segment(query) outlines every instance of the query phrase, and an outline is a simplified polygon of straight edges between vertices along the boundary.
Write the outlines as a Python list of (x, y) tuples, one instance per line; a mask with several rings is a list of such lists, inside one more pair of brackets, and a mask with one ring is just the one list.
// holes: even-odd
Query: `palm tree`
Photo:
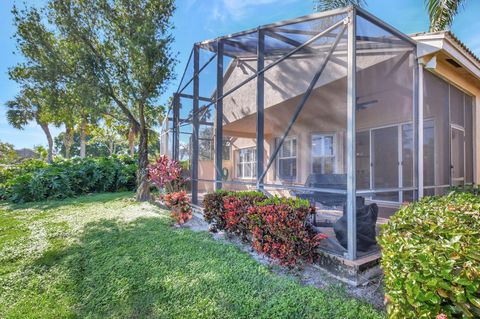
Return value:
[(454, 18), (458, 12), (465, 2), (465, 0), (425, 0), (426, 5), (430, 20), (430, 31), (433, 32), (445, 30), (449, 29), (452, 23)]
[(29, 122), (35, 121), (42, 129), (46, 136), (48, 143), (48, 152), (47, 161), (52, 163), (53, 155), (53, 139), (51, 134), (49, 124), (59, 124), (54, 122), (54, 116), (49, 105), (48, 93), (37, 88), (24, 87), (16, 97), (12, 100), (7, 101), (6, 105), (7, 109), (7, 121), (15, 128), (20, 129), (24, 129)]
[(314, 10), (318, 12), (330, 10), (345, 7), (351, 5), (361, 6), (360, 7), (367, 5), (365, 0), (314, 0)]
[[(430, 25), (429, 29), (432, 32), (440, 31), (449, 29), (456, 15), (465, 2), (465, 0), (425, 0), (425, 4), (429, 15)], [(366, 5), (366, 0), (314, 0), (314, 11), (324, 11), (352, 5), (356, 5), (361, 7)]]

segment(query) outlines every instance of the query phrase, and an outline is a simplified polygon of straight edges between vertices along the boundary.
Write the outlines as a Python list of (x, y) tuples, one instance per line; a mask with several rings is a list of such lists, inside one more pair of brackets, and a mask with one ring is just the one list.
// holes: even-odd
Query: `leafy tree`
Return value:
[(126, 124), (121, 120), (105, 115), (102, 120), (103, 125), (99, 125), (94, 127), (90, 130), (91, 138), (88, 142), (89, 145), (96, 143), (97, 144), (104, 145), (108, 149), (109, 155), (120, 153), (127, 153), (127, 149), (126, 140), (124, 136), (125, 132), (128, 128)]
[[(105, 126), (99, 125), (100, 126), (87, 130), (90, 132), (85, 137), (85, 142), (88, 149), (87, 157), (105, 157), (117, 154), (127, 154), (128, 148), (125, 139), (115, 133), (112, 136), (108, 130), (106, 130)], [(76, 157), (76, 156), (80, 157), (81, 153), (81, 134), (79, 131), (75, 131), (72, 137), (72, 141), (70, 149), (70, 156)], [(65, 157), (66, 151), (64, 142), (65, 140), (65, 132), (61, 132), (54, 140), (56, 153)], [(102, 130), (102, 134), (98, 132)]]
[(38, 153), (39, 158), (44, 161), (47, 160), (48, 155), (48, 151), (45, 147), (41, 145), (36, 145), (38, 146), (34, 146), (34, 151), (37, 155)]
[(11, 125), (21, 130), (30, 122), (35, 121), (45, 133), (49, 147), (48, 161), (52, 160), (53, 141), (48, 124), (59, 124), (56, 117), (56, 111), (59, 107), (55, 103), (59, 101), (58, 71), (62, 62), (59, 61), (56, 48), (57, 44), (53, 33), (47, 30), (41, 19), (41, 13), (35, 8), (19, 10), (15, 6), (12, 10), (16, 29), (15, 38), (17, 42), (17, 50), (24, 56), (24, 61), (9, 69), (9, 77), (21, 85), (21, 92), (12, 100), (7, 102), (7, 117)]
[[(424, 0), (428, 13), (430, 22), (429, 31), (434, 32), (441, 31), (449, 29), (453, 22), (454, 18), (467, 0)], [(356, 5), (361, 7), (366, 5), (366, 0), (314, 0), (314, 11), (324, 11), (344, 7), (351, 5)]]
[(48, 141), (48, 150), (47, 161), (52, 162), (53, 146), (53, 139), (50, 131), (49, 124), (53, 122), (53, 116), (50, 112), (48, 104), (48, 92), (45, 90), (41, 91), (24, 87), (14, 99), (9, 101), (6, 103), (7, 109), (7, 121), (15, 128), (20, 129), (24, 129), (27, 124), (34, 121), (41, 127)]
[(43, 122), (37, 121), (47, 134), (51, 151), (53, 142), (47, 131), (48, 127), (45, 123), (46, 114), (50, 115), (46, 124), (52, 121), (57, 125), (62, 124), (65, 128), (65, 134), (63, 134), (65, 149), (65, 156), (69, 158), (75, 129), (80, 131), (80, 156), (85, 158), (86, 150), (86, 129), (89, 124), (95, 124), (98, 120), (98, 115), (107, 99), (101, 93), (95, 80), (86, 70), (84, 65), (77, 62), (83, 57), (81, 47), (73, 40), (62, 36), (56, 28), (46, 20), (46, 11), (35, 7), (19, 9), (14, 7), (12, 11), (17, 31), (15, 35), (18, 49), (25, 58), (25, 62), (19, 63), (14, 67), (10, 69), (10, 77), (19, 83), (26, 92), (33, 91), (28, 98), (18, 99), (25, 103), (11, 103), (10, 105), (16, 113), (11, 112), (12, 117), (29, 114), (30, 122), (36, 113), (43, 113)]
[(0, 141), (0, 164), (10, 164), (14, 163), (18, 160), (18, 156), (12, 144), (6, 143)]
[(172, 26), (170, 20), (174, 10), (173, 0), (125, 0), (121, 1), (107, 0), (92, 1), (70, 0), (50, 0), (49, 5), (51, 22), (55, 24), (64, 36), (79, 45), (82, 58), (78, 63), (89, 68), (89, 74), (96, 78), (102, 92), (114, 101), (118, 109), (122, 111), (139, 135), (137, 184), (137, 199), (141, 201), (150, 199), (148, 176), (148, 153), (149, 117), (158, 108), (154, 101), (162, 94), (173, 75), (172, 71), (175, 61), (171, 49), (173, 38), (170, 31)]

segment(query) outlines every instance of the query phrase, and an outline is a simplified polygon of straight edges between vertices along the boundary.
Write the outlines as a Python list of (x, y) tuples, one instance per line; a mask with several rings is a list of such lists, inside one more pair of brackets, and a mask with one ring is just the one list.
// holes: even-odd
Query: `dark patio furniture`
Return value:
[[(377, 243), (376, 238), (376, 225), (378, 214), (378, 208), (377, 204), (374, 203), (358, 207), (356, 212), (357, 226), (357, 250), (362, 251), (368, 251), (369, 248)], [(338, 242), (345, 248), (347, 248), (347, 216), (345, 208), (342, 217), (336, 221), (333, 227)]]
[[(306, 181), (305, 186), (309, 188), (313, 188), (341, 190), (346, 190), (347, 182), (347, 178), (346, 174), (310, 174)], [(325, 206), (329, 207), (342, 206), (346, 203), (346, 195), (342, 194), (338, 194), (320, 191), (304, 191), (293, 193), (296, 197), (309, 200), (312, 203), (320, 203)]]

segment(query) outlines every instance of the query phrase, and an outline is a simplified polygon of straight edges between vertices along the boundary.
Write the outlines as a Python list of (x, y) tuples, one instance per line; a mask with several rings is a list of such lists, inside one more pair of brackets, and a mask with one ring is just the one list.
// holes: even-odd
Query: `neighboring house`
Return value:
[(14, 151), (16, 152), (16, 153), (19, 158), (24, 159), (38, 158), (38, 154), (33, 150), (28, 148), (22, 148)]
[[(199, 77), (184, 78), (176, 95), (174, 106), (164, 129), (163, 151), (181, 159), (189, 159), (192, 167), (192, 195), (194, 203), (198, 201), (198, 195), (213, 190), (215, 185), (230, 189), (264, 189), (267, 193), (288, 196), (310, 196), (320, 210), (340, 210), (339, 203), (346, 203), (346, 212), (353, 215), (355, 195), (370, 203), (378, 203), (381, 217), (388, 217), (404, 202), (426, 195), (445, 193), (451, 186), (477, 183), (480, 179), (480, 138), (480, 113), (475, 109), (480, 103), (480, 60), (450, 32), (418, 33), (408, 37), (359, 8), (351, 7), (273, 24), (196, 44), (186, 71), (190, 76), (199, 72)], [(180, 158), (178, 149), (181, 144), (191, 144), (189, 155)], [(222, 150), (215, 151), (215, 137), (222, 137)], [(357, 255), (350, 246), (349, 259)], [(268, 67), (257, 76), (257, 68)], [(324, 194), (331, 194), (332, 206)]]

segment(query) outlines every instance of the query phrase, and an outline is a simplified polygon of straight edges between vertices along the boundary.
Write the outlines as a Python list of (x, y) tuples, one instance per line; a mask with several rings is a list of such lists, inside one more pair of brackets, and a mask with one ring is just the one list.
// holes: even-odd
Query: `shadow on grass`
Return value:
[(65, 269), (69, 298), (74, 301), (71, 307), (75, 317), (109, 317), (138, 318), (152, 317), (171, 318), (301, 318), (381, 318), (382, 316), (371, 307), (358, 301), (349, 299), (339, 291), (322, 291), (312, 287), (303, 287), (291, 279), (276, 276), (233, 246), (213, 241), (206, 233), (195, 233), (186, 229), (172, 229), (169, 219), (153, 218), (143, 218), (127, 224), (110, 220), (88, 224), (78, 243), (64, 250), (51, 251), (35, 262), (37, 266), (49, 267), (57, 262)]
[(117, 199), (133, 197), (134, 193), (130, 192), (112, 192), (110, 193), (94, 193), (71, 198), (67, 198), (59, 200), (47, 200), (38, 202), (18, 203), (13, 203), (6, 201), (0, 201), (0, 204), (4, 205), (4, 207), (10, 210), (36, 209), (40, 210), (44, 210), (55, 209), (64, 207), (69, 206), (74, 206), (85, 205), (95, 203), (105, 203)]

